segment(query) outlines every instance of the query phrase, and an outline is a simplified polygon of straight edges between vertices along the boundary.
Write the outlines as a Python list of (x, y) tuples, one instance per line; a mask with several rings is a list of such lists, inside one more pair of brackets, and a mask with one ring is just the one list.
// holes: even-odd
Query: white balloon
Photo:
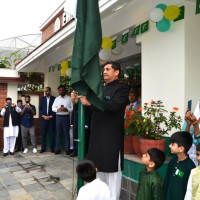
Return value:
[(155, 8), (151, 11), (150, 16), (151, 21), (156, 22), (158, 22), (162, 20), (164, 14), (162, 9), (159, 8)]
[(72, 69), (70, 68), (69, 67), (66, 71), (66, 75), (69, 77), (71, 77), (71, 75)]
[(123, 46), (119, 43), (118, 43), (115, 49), (112, 50), (112, 53), (116, 55), (117, 55), (121, 54), (123, 50)]
[(111, 49), (107, 50), (103, 49), (101, 49), (99, 53), (99, 58), (104, 61), (108, 61), (110, 59), (111, 55)]

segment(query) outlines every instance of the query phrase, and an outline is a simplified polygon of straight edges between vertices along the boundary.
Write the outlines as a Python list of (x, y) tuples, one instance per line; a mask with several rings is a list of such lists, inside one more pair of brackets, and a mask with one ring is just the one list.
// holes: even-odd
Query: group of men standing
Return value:
[[(3, 156), (7, 156), (9, 152), (11, 154), (9, 155), (14, 155), (15, 151), (15, 143), (16, 145), (17, 147), (17, 151), (22, 150), (24, 150), (24, 154), (28, 152), (27, 143), (27, 136), (28, 132), (30, 132), (31, 140), (33, 147), (33, 153), (37, 153), (36, 145), (36, 141), (34, 123), (33, 117), (36, 113), (36, 111), (35, 106), (30, 104), (30, 97), (28, 94), (26, 97), (25, 95), (25, 100), (26, 104), (22, 106), (22, 101), (20, 100), (17, 101), (17, 105), (15, 105), (10, 97), (8, 97), (4, 100), (6, 101), (4, 107), (1, 111), (1, 115), (0, 116), (4, 116), (4, 120), (3, 124), (4, 130), (4, 143)], [(17, 141), (17, 145), (16, 143), (16, 139)]]
[[(51, 96), (51, 88), (46, 86), (45, 91), (45, 96), (41, 100), (39, 106), (39, 110), (41, 119), (41, 123), (42, 141), (40, 153), (46, 152), (46, 139), (47, 133), (49, 133), (50, 143), (50, 148), (51, 152), (57, 154), (61, 153), (61, 135), (63, 131), (65, 135), (65, 146), (66, 154), (69, 155), (70, 153), (70, 139), (69, 135), (70, 123), (70, 118), (69, 114), (73, 109), (73, 104), (71, 100), (70, 96), (66, 95), (65, 87), (61, 85), (58, 89), (60, 96), (57, 97)], [(8, 96), (5, 100), (5, 106), (1, 109), (0, 117), (4, 116), (4, 120), (3, 124), (4, 130), (4, 143), (3, 156), (7, 156), (10, 152), (10, 155), (14, 155), (15, 151), (23, 151), (23, 153), (28, 153), (28, 148), (27, 143), (28, 133), (30, 134), (30, 138), (33, 149), (33, 153), (37, 153), (37, 142), (35, 132), (34, 119), (34, 115), (36, 115), (36, 109), (34, 105), (30, 104), (31, 99), (29, 95), (25, 95), (25, 103), (26, 104), (22, 105), (22, 100), (18, 100), (16, 104), (12, 103), (12, 99)], [(55, 141), (54, 134), (56, 128), (56, 149), (54, 149)], [(16, 150), (14, 149), (16, 145)]]

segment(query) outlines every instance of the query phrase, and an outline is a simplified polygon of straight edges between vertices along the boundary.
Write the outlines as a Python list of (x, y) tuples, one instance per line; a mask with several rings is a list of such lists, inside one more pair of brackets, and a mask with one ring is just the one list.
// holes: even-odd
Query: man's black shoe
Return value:
[(10, 152), (10, 155), (14, 155), (14, 152)]
[(60, 150), (56, 150), (55, 153), (55, 155), (60, 154), (62, 152)]
[(9, 154), (7, 153), (3, 153), (3, 156), (7, 156)]
[(44, 153), (45, 151), (46, 150), (42, 149), (41, 148), (40, 153)]
[(68, 150), (67, 152), (66, 150), (66, 155), (70, 155), (70, 150)]
[(55, 153), (55, 150), (53, 149), (51, 149), (51, 153)]

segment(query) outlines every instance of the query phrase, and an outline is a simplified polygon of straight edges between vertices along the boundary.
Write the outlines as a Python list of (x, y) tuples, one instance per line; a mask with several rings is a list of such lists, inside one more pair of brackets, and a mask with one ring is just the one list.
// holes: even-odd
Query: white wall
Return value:
[(14, 77), (18, 78), (19, 76), (18, 72), (16, 70), (4, 68), (0, 68), (0, 77)]
[(187, 2), (186, 3), (187, 8), (185, 13), (186, 17), (185, 22), (186, 20), (185, 29), (185, 108), (187, 105), (187, 101), (191, 99), (192, 101), (192, 112), (195, 108), (197, 103), (200, 99), (200, 14), (196, 15), (195, 14), (196, 8), (195, 3)]
[(60, 84), (60, 70), (59, 72), (56, 65), (55, 67), (55, 71), (53, 72), (48, 72), (46, 69), (45, 76), (45, 80), (44, 87), (51, 87), (51, 92), (53, 96), (57, 97), (59, 94), (58, 95), (58, 91), (57, 89)]
[(18, 99), (18, 90), (17, 92), (18, 84), (16, 83), (8, 83), (7, 86), (7, 97), (8, 97), (12, 98), (12, 102), (16, 104)]

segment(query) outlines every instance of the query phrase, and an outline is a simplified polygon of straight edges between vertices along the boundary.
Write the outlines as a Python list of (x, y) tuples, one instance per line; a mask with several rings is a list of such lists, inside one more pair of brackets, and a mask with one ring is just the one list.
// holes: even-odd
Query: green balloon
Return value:
[(167, 20), (164, 16), (163, 19), (160, 21), (156, 23), (156, 25), (157, 29), (161, 32), (165, 32), (169, 30), (170, 28), (170, 22), (171, 21)]
[(167, 7), (167, 5), (163, 4), (159, 4), (155, 7), (158, 8), (159, 8), (163, 10), (164, 12)]

